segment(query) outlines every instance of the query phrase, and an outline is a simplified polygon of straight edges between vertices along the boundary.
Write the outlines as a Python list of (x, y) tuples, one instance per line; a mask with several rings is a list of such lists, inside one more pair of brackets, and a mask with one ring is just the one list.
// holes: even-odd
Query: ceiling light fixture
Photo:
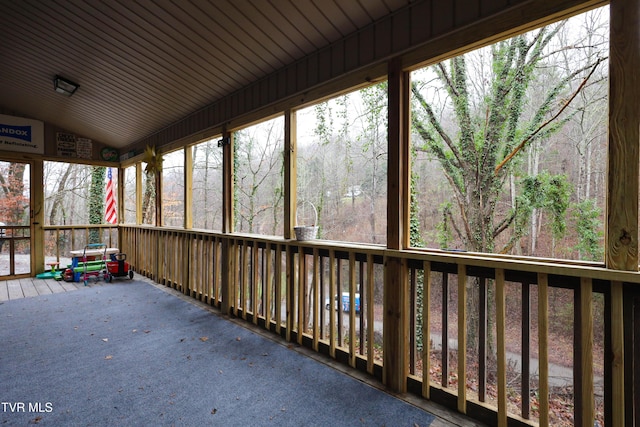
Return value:
[(78, 84), (66, 79), (56, 75), (54, 79), (54, 87), (55, 91), (62, 94), (67, 96), (71, 96), (79, 88)]

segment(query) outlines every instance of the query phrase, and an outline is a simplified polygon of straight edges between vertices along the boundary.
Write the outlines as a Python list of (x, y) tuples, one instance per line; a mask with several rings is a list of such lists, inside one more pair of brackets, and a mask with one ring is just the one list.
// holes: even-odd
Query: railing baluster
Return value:
[(631, 377), (629, 380), (629, 386), (624, 388), (628, 391), (624, 394), (629, 397), (629, 407), (634, 407), (634, 411), (628, 411), (628, 418), (624, 419), (630, 419), (634, 423), (628, 425), (640, 426), (640, 405), (636, 405), (640, 397), (640, 295), (635, 291), (634, 293), (630, 292), (626, 293), (629, 295), (627, 308), (630, 321), (629, 341), (634, 348), (626, 354), (632, 354), (634, 358), (629, 358), (628, 372)]
[(548, 331), (548, 277), (546, 273), (538, 273), (538, 323), (539, 365), (539, 425), (545, 427), (549, 425), (549, 370)]
[(467, 279), (466, 270), (466, 266), (462, 264), (458, 264), (458, 339), (458, 401), (457, 408), (462, 413), (466, 413), (466, 405), (467, 401), (466, 396), (466, 366), (467, 334), (467, 327), (466, 323), (467, 315), (467, 292), (466, 285)]
[(498, 426), (503, 427), (507, 427), (507, 392), (506, 369), (506, 339), (505, 335), (506, 323), (506, 304), (505, 281), (504, 269), (496, 269), (495, 273), (496, 281), (496, 321), (497, 343), (497, 369), (498, 405)]
[[(410, 319), (417, 319), (417, 308), (416, 304), (417, 298), (417, 282), (416, 278), (417, 274), (417, 269), (413, 268), (409, 268), (409, 292), (410, 298), (409, 303)], [(411, 330), (409, 336), (409, 373), (415, 376), (417, 355), (416, 349), (417, 345), (416, 334), (418, 326), (414, 320), (410, 324)]]
[(199, 265), (197, 277), (192, 275), (193, 287), (197, 290), (197, 294), (199, 294), (199, 300), (203, 302), (207, 302), (209, 293), (208, 289), (210, 284), (208, 274), (208, 265), (206, 255), (208, 252), (208, 237), (205, 235), (197, 235), (193, 237), (196, 239), (197, 243), (195, 250)]
[(355, 367), (356, 359), (356, 353), (355, 346), (356, 334), (355, 309), (356, 303), (355, 301), (356, 285), (355, 252), (351, 251), (349, 253), (349, 360), (350, 366)]
[(259, 280), (258, 276), (260, 272), (259, 255), (260, 250), (258, 246), (258, 242), (254, 240), (252, 248), (252, 264), (251, 268), (252, 272), (252, 287), (251, 296), (253, 320), (254, 325), (258, 325), (258, 294), (259, 296), (258, 288), (258, 284)]
[(313, 347), (314, 351), (318, 351), (319, 335), (319, 309), (322, 305), (319, 301), (319, 276), (320, 278), (319, 269), (319, 252), (317, 248), (313, 248), (313, 277), (312, 281), (313, 291), (313, 303), (312, 307), (313, 311)]
[(232, 255), (233, 255), (231, 260), (232, 264), (232, 272), (233, 280), (231, 285), (232, 291), (231, 290), (232, 295), (233, 311), (234, 316), (237, 317), (238, 315), (238, 303), (239, 297), (238, 295), (240, 283), (240, 268), (237, 268), (241, 265), (240, 262), (241, 247), (237, 240), (233, 242), (232, 251)]
[(296, 272), (297, 270), (295, 260), (295, 256), (290, 245), (286, 245), (286, 250), (286, 307), (286, 337), (287, 341), (291, 341), (292, 337), (292, 333), (295, 325), (295, 306)]
[[(279, 336), (281, 334), (282, 316), (282, 244), (276, 244), (274, 272), (275, 285), (275, 293), (274, 302), (276, 325), (276, 332)], [(287, 341), (289, 341), (289, 337), (287, 335)]]
[(593, 425), (594, 419), (594, 399), (593, 368), (593, 323), (592, 308), (593, 304), (592, 281), (588, 278), (581, 278), (578, 296), (579, 304), (576, 305), (576, 328), (580, 337), (580, 346), (575, 348), (579, 357), (580, 362), (576, 361), (574, 365), (579, 365), (580, 369), (578, 373), (581, 379), (580, 383), (581, 387), (576, 387), (575, 392), (576, 398), (580, 397), (580, 405), (576, 404), (576, 423), (579, 425)]
[(269, 244), (265, 243), (265, 248), (259, 248), (259, 277), (257, 278), (258, 288), (259, 295), (257, 295), (258, 301), (258, 314), (263, 318), (265, 318), (265, 324), (268, 329), (268, 323), (266, 322), (265, 305), (265, 301), (267, 297), (266, 292), (266, 282), (268, 277), (267, 273), (267, 269), (265, 261), (267, 256), (268, 248)]
[(191, 296), (193, 288), (190, 285), (190, 280), (191, 270), (186, 266), (189, 266), (189, 261), (191, 258), (191, 248), (189, 243), (191, 239), (187, 239), (187, 235), (181, 233), (180, 244), (182, 250), (183, 258), (183, 264), (176, 271), (183, 271), (181, 278), (183, 293)]
[(335, 302), (332, 301), (332, 305), (336, 305), (338, 309), (337, 316), (337, 321), (338, 329), (337, 336), (338, 340), (337, 345), (341, 347), (344, 345), (343, 340), (343, 329), (342, 290), (342, 284), (341, 280), (342, 270), (342, 261), (341, 257), (336, 259), (337, 265), (337, 285), (335, 297)]
[(372, 254), (367, 254), (367, 296), (366, 300), (367, 316), (367, 371), (369, 374), (373, 374), (374, 366), (374, 360), (375, 356), (374, 351), (375, 329), (374, 284), (374, 260)]
[[(365, 344), (365, 307), (368, 311), (369, 307), (365, 304), (368, 293), (368, 288), (367, 290), (364, 284), (364, 264), (362, 261), (358, 261), (359, 268), (358, 281), (358, 289), (360, 297), (360, 305), (359, 328), (359, 339), (360, 343), (359, 348), (359, 354), (364, 356)], [(355, 307), (356, 301), (354, 300), (353, 304)]]
[(212, 254), (214, 262), (213, 269), (213, 289), (212, 296), (214, 300), (215, 305), (218, 306), (221, 298), (220, 293), (221, 287), (220, 283), (221, 279), (221, 261), (222, 263), (221, 254), (221, 248), (222, 244), (219, 238), (215, 237), (213, 244), (213, 254)]
[(442, 316), (441, 351), (441, 370), (442, 374), (441, 383), (443, 387), (448, 387), (449, 383), (449, 334), (448, 329), (449, 305), (448, 307), (449, 292), (448, 273), (442, 272)]
[(196, 235), (190, 240), (194, 243), (192, 248), (190, 249), (192, 254), (191, 258), (196, 260), (197, 264), (197, 270), (190, 275), (190, 287), (200, 301), (205, 301), (207, 292), (206, 288), (208, 284), (206, 273), (206, 268), (207, 264), (203, 258), (206, 250), (205, 247), (206, 245), (205, 236), (201, 235)]
[(250, 258), (249, 251), (250, 249), (247, 241), (241, 241), (241, 248), (242, 264), (241, 273), (242, 275), (240, 285), (239, 294), (240, 292), (238, 305), (242, 312), (242, 316), (243, 320), (247, 320), (247, 314), (248, 308), (247, 306), (246, 295), (249, 289), (249, 276), (250, 278), (249, 263)]
[(272, 244), (267, 241), (265, 249), (265, 256), (264, 260), (265, 270), (265, 275), (263, 287), (264, 289), (263, 308), (262, 310), (265, 317), (265, 327), (269, 330), (271, 329), (272, 313), (271, 307), (273, 303), (272, 288)]
[(479, 286), (478, 299), (479, 297), (478, 306), (478, 362), (478, 398), (480, 402), (486, 402), (487, 356), (487, 327), (488, 323), (487, 312), (487, 282), (486, 278), (482, 277), (477, 280)]
[(422, 382), (422, 394), (426, 399), (430, 399), (430, 331), (430, 319), (431, 297), (431, 263), (428, 261), (424, 261), (423, 266), (423, 317), (422, 322), (423, 348), (422, 359), (423, 363)]
[(338, 289), (338, 283), (336, 279), (336, 265), (335, 250), (330, 248), (329, 253), (329, 307), (330, 305), (329, 314), (329, 324), (330, 346), (330, 356), (335, 359), (336, 341), (336, 305), (334, 301), (334, 295), (337, 295)]
[(297, 312), (298, 320), (297, 332), (298, 332), (297, 340), (298, 344), (302, 344), (303, 340), (303, 334), (306, 329), (305, 323), (306, 319), (305, 306), (306, 308), (305, 300), (307, 288), (306, 260), (303, 247), (298, 247), (298, 284), (297, 288), (298, 296), (298, 308)]
[(522, 284), (522, 296), (521, 300), (522, 308), (522, 326), (521, 363), (522, 367), (521, 372), (521, 407), (522, 417), (526, 419), (530, 419), (530, 341), (531, 319), (530, 310), (531, 306), (530, 297), (530, 284), (526, 282)]
[(60, 231), (61, 230), (57, 229), (55, 231), (56, 250), (56, 261), (59, 262), (60, 260), (60, 255), (59, 244), (58, 244), (60, 240)]
[(319, 311), (320, 333), (321, 339), (326, 339), (327, 335), (326, 324), (327, 326), (327, 312), (325, 309), (324, 302), (326, 298), (325, 279), (325, 271), (324, 267), (325, 261), (325, 256), (320, 255), (319, 260), (319, 285), (320, 289)]
[[(625, 416), (624, 381), (625, 383), (624, 354), (625, 345), (624, 338), (624, 306), (623, 286), (622, 282), (614, 281), (611, 285), (609, 296), (610, 301), (608, 313), (605, 313), (605, 318), (611, 319), (608, 323), (610, 330), (610, 349), (611, 359), (610, 363), (611, 391), (611, 419), (605, 419), (605, 425), (624, 425)], [(640, 389), (636, 392), (640, 393)]]

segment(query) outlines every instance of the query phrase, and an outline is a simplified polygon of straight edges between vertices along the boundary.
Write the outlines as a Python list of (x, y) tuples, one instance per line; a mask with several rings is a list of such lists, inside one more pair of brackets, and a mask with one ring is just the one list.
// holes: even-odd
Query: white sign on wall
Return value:
[(40, 121), (18, 117), (4, 115), (0, 115), (0, 150), (38, 154), (44, 154), (44, 123)]
[(74, 134), (62, 132), (57, 132), (56, 137), (57, 155), (61, 157), (69, 157), (89, 159), (92, 159), (93, 145), (91, 139), (83, 138), (79, 138)]

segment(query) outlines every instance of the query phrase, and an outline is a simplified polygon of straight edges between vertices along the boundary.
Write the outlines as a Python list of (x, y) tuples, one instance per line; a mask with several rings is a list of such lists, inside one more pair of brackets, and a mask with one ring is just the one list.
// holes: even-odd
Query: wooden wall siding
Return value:
[[(191, 138), (204, 130), (231, 124), (236, 127), (245, 125), (280, 110), (287, 109), (283, 105), (293, 108), (350, 87), (383, 77), (385, 72), (378, 66), (393, 56), (405, 55), (404, 66), (409, 67), (423, 61), (451, 52), (511, 30), (525, 28), (530, 21), (539, 22), (549, 15), (562, 16), (581, 8), (590, 7), (607, 3), (602, 0), (560, 0), (552, 2), (545, 0), (459, 0), (453, 1), (424, 0), (413, 3), (408, 7), (340, 40), (321, 50), (256, 81), (243, 89), (213, 103), (208, 107), (190, 114), (172, 125), (133, 144), (131, 148), (140, 148), (149, 145), (163, 146), (174, 141)], [(320, 87), (333, 81), (339, 81), (324, 90)], [(263, 110), (270, 106), (271, 110)]]

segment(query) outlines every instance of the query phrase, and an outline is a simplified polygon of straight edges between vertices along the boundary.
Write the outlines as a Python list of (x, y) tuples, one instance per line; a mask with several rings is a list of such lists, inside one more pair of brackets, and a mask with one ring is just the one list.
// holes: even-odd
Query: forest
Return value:
[[(411, 243), (418, 247), (601, 261), (603, 256), (603, 234), (607, 125), (607, 70), (608, 28), (606, 9), (599, 9), (412, 72)], [(317, 223), (321, 239), (385, 245), (386, 241), (387, 98), (385, 81), (297, 111), (297, 221), (302, 225)], [(284, 122), (282, 116), (234, 132), (235, 230), (241, 232), (280, 236), (283, 231), (284, 170), (283, 157)], [(45, 162), (46, 223), (54, 226), (103, 222), (103, 207), (105, 168), (69, 163)], [(214, 139), (192, 146), (194, 228), (217, 230), (221, 229), (222, 151)], [(143, 166), (143, 223), (155, 224), (155, 187), (161, 184), (163, 225), (182, 226), (184, 215), (184, 149), (162, 155), (160, 184), (155, 177), (156, 169)], [(1, 218), (16, 217), (9, 182), (20, 172), (4, 166), (0, 172), (2, 197)], [(125, 169), (124, 223), (135, 223), (135, 166)]]

